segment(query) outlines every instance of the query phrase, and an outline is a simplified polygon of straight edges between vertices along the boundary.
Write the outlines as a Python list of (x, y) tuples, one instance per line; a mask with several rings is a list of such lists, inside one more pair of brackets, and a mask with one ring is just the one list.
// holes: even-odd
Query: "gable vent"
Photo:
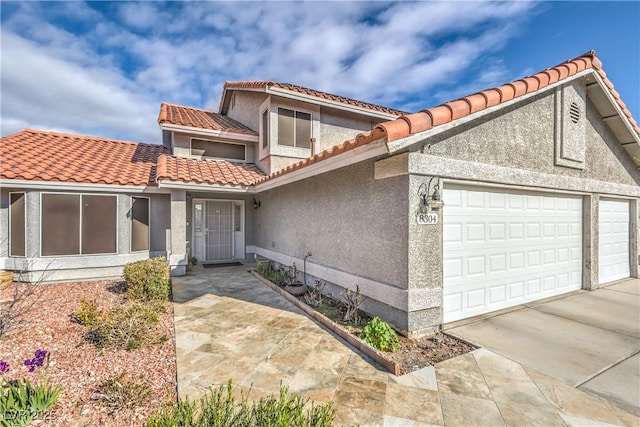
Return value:
[(570, 118), (573, 123), (577, 123), (579, 121), (580, 117), (580, 109), (577, 103), (576, 102), (572, 102), (569, 108), (569, 112)]

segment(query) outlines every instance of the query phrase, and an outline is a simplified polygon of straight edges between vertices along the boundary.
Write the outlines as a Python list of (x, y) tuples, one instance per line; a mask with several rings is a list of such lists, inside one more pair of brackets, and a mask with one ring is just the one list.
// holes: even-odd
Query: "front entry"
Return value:
[(192, 230), (193, 236), (193, 254), (200, 262), (210, 262), (227, 261), (237, 259), (244, 259), (244, 201), (230, 200), (217, 200), (193, 199), (193, 226)]

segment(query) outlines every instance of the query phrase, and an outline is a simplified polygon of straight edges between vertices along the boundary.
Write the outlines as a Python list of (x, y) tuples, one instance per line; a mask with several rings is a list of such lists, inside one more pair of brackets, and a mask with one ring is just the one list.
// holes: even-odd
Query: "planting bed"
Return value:
[[(0, 339), (0, 359), (9, 363), (11, 369), (2, 376), (7, 380), (18, 378), (26, 378), (33, 382), (39, 381), (43, 371), (31, 373), (22, 365), (25, 359), (32, 358), (35, 350), (42, 349), (50, 352), (50, 364), (46, 372), (48, 383), (62, 389), (51, 419), (36, 421), (32, 425), (81, 426), (100, 426), (104, 425), (133, 426), (143, 425), (146, 418), (169, 399), (174, 399), (176, 392), (176, 374), (173, 315), (172, 304), (167, 304), (166, 312), (159, 314), (159, 333), (166, 336), (167, 340), (162, 343), (131, 351), (112, 349), (101, 350), (83, 340), (87, 328), (73, 321), (72, 317), (80, 307), (80, 301), (84, 298), (96, 300), (100, 309), (107, 310), (123, 303), (122, 287), (118, 281), (99, 281), (38, 286), (39, 299), (30, 312), (26, 323)], [(97, 401), (97, 388), (104, 380), (118, 375), (125, 370), (132, 381), (148, 383), (153, 391), (144, 404), (134, 409), (124, 409), (113, 411)], [(0, 300), (8, 298), (11, 288), (0, 292)]]
[(360, 311), (360, 322), (356, 324), (344, 322), (344, 318), (346, 310), (345, 304), (325, 295), (321, 304), (315, 308), (306, 303), (304, 296), (296, 296), (289, 294), (286, 290), (254, 272), (255, 276), (314, 318), (355, 347), (363, 352), (395, 375), (403, 375), (474, 350), (476, 347), (459, 339), (441, 332), (432, 335), (419, 338), (410, 338), (399, 335), (399, 349), (395, 352), (380, 352), (358, 338), (363, 326), (372, 318)]

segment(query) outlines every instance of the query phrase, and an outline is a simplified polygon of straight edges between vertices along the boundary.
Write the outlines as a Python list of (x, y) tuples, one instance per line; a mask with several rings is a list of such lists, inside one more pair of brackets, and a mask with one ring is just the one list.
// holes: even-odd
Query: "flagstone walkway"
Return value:
[(247, 267), (196, 268), (186, 276), (172, 278), (175, 308), (178, 390), (180, 396), (200, 397), (210, 386), (225, 384), (230, 378), (237, 389), (249, 392), (252, 398), (277, 393), (281, 384), (288, 385), (291, 391), (319, 402), (332, 401), (337, 411), (336, 425), (387, 426), (520, 426), (525, 425), (556, 426), (613, 425), (640, 426), (640, 418), (588, 394), (484, 349), (480, 349), (400, 377), (389, 374), (307, 317), (299, 310), (250, 274)]

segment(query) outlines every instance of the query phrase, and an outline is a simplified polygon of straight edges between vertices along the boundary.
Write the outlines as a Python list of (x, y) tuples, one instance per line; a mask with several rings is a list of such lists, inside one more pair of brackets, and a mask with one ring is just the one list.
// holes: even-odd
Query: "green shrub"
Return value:
[(283, 268), (275, 269), (271, 261), (262, 260), (258, 262), (256, 272), (266, 279), (279, 286), (285, 286), (290, 283), (291, 279), (287, 273), (285, 272)]
[(101, 403), (109, 408), (114, 412), (124, 408), (135, 408), (145, 403), (152, 393), (152, 388), (147, 382), (137, 382), (128, 378), (126, 371), (119, 374), (110, 378), (101, 383), (97, 388), (98, 395), (97, 400)]
[(130, 299), (143, 300), (157, 300), (166, 301), (169, 299), (170, 291), (169, 266), (166, 258), (162, 257), (149, 259), (126, 264), (124, 268), (124, 276), (127, 295)]
[(24, 426), (28, 424), (35, 418), (44, 414), (54, 406), (61, 390), (50, 386), (44, 381), (37, 384), (32, 384), (27, 380), (17, 379), (0, 383), (0, 426)]
[(76, 312), (75, 317), (78, 322), (83, 325), (87, 327), (92, 328), (96, 326), (99, 322), (103, 312), (99, 310), (97, 302), (94, 300), (90, 300), (86, 298), (83, 298), (80, 303), (80, 309)]
[(394, 352), (398, 350), (399, 346), (398, 337), (395, 331), (391, 327), (390, 325), (377, 317), (374, 317), (371, 321), (366, 324), (359, 336), (361, 339), (380, 351), (389, 351)]
[(133, 303), (116, 307), (109, 311), (106, 315), (101, 318), (99, 322), (86, 336), (88, 340), (100, 348), (109, 347), (123, 348), (127, 350), (133, 350), (143, 346), (163, 341), (156, 330), (159, 321), (157, 311), (152, 305), (144, 303)]
[(330, 426), (335, 418), (335, 411), (330, 403), (315, 405), (305, 408), (308, 401), (297, 395), (290, 395), (287, 387), (282, 386), (279, 395), (262, 398), (258, 401), (250, 403), (246, 395), (242, 394), (238, 401), (232, 393), (232, 385), (230, 380), (226, 387), (222, 386), (216, 389), (212, 388), (200, 399), (196, 401), (181, 399), (172, 405), (153, 414), (147, 421), (147, 427), (192, 426), (200, 427), (247, 426), (296, 427), (319, 427)]

